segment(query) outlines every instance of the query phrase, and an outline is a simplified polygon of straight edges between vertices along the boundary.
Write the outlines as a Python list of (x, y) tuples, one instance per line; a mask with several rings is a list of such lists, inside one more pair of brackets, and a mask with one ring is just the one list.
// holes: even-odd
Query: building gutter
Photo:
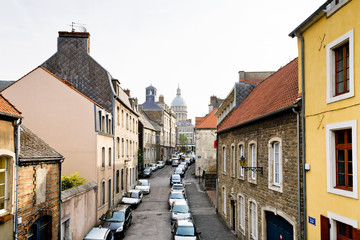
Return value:
[[(112, 206), (114, 206), (115, 197), (116, 189), (116, 175), (115, 177), (116, 171), (115, 160), (116, 156), (116, 140), (115, 127), (117, 123), (115, 123), (115, 119), (118, 119), (116, 115), (115, 117), (115, 108), (116, 110), (115, 101), (116, 96), (115, 94), (113, 98), (112, 109), (112, 114), (113, 116), (112, 125), (113, 143), (113, 191)], [(120, 150), (118, 149), (117, 149), (118, 152)]]
[(274, 111), (263, 115), (249, 120), (236, 125), (230, 127), (219, 131), (216, 133), (220, 134), (231, 131), (235, 129), (252, 123), (272, 116), (286, 111), (290, 110), (298, 105), (293, 105), (290, 105), (280, 109)]
[(15, 123), (15, 169), (16, 173), (15, 174), (15, 199), (14, 206), (15, 204), (14, 221), (14, 225), (13, 229), (14, 233), (14, 239), (17, 240), (18, 238), (17, 231), (18, 233), (18, 205), (17, 207), (18, 199), (18, 172), (19, 162), (20, 142), (20, 126), (22, 122), (22, 118), (19, 118)]
[(302, 165), (300, 165), (300, 114), (297, 110), (296, 112), (296, 107), (292, 108), (293, 112), (296, 114), (297, 120), (297, 176), (298, 194), (298, 232), (299, 236), (298, 239), (302, 239), (301, 234), (302, 230), (301, 221), (301, 190), (300, 167), (301, 169)]
[(62, 191), (62, 163), (64, 162), (64, 158), (63, 156), (59, 163), (59, 224), (58, 235), (59, 239), (61, 239), (61, 235), (62, 221), (62, 215), (61, 217), (62, 207), (61, 197)]

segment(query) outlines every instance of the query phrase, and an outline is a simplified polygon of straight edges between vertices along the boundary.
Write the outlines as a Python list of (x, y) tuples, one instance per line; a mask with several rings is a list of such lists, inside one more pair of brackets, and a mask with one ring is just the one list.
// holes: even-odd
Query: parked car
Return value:
[(139, 179), (137, 185), (136, 184), (135, 189), (141, 190), (143, 193), (144, 194), (149, 194), (151, 190), (150, 188), (150, 184), (149, 180), (143, 179)]
[(148, 178), (152, 175), (152, 172), (150, 168), (146, 168), (142, 171), (141, 176), (141, 177)]
[(101, 226), (104, 228), (110, 229), (115, 239), (118, 239), (125, 236), (125, 231), (128, 229), (132, 222), (132, 214), (130, 206), (126, 205), (121, 205), (111, 210), (109, 210), (100, 218), (101, 224)]
[(93, 227), (89, 232), (84, 238), (84, 240), (114, 240), (113, 235), (110, 229), (106, 228), (97, 227)]
[(199, 237), (201, 233), (197, 231), (194, 224), (192, 220), (178, 220), (173, 224), (171, 232), (172, 234), (172, 239), (176, 240), (181, 239), (189, 239), (194, 240), (199, 239)]
[(173, 184), (170, 191), (173, 192), (183, 192), (181, 193), (185, 194), (185, 189), (183, 185), (184, 184)]
[(173, 159), (169, 158), (171, 159), (167, 159), (166, 161), (166, 165), (172, 165)]
[(171, 192), (169, 196), (169, 201), (168, 199), (169, 204), (169, 208), (171, 207), (173, 202), (181, 199), (184, 200), (185, 200), (185, 197), (183, 193), (181, 192)]
[(172, 167), (173, 166), (177, 167), (179, 164), (180, 163), (178, 159), (173, 159), (172, 163)]
[(178, 183), (182, 184), (182, 180), (180, 175), (178, 174), (173, 174), (172, 176), (171, 174), (170, 181), (170, 186), (172, 186), (174, 184)]
[(157, 161), (157, 164), (158, 168), (163, 168), (165, 165), (166, 164), (162, 161)]
[(132, 189), (125, 193), (121, 201), (122, 203), (130, 205), (132, 208), (136, 208), (142, 201), (143, 195), (142, 191), (137, 189)]
[(183, 166), (184, 166), (185, 170), (185, 172), (188, 168), (188, 164), (185, 162), (181, 162), (178, 167)]
[(149, 164), (149, 167), (152, 172), (157, 170), (158, 168), (157, 164), (153, 163)]
[(182, 177), (184, 177), (185, 172), (184, 168), (180, 167), (177, 167), (176, 169), (175, 167), (174, 174), (178, 174)]
[(185, 163), (186, 161), (187, 165), (191, 165), (191, 158), (189, 157), (190, 158), (185, 158)]
[(170, 210), (171, 212), (171, 226), (177, 220), (183, 220), (192, 219), (192, 213), (189, 208), (188, 203), (185, 201), (187, 200), (178, 200), (173, 202)]

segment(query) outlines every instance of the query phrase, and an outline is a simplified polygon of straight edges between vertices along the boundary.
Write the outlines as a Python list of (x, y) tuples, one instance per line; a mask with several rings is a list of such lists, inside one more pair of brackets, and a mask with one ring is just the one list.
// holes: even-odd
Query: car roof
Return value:
[(109, 230), (110, 232), (110, 230), (106, 228), (94, 227), (94, 229), (93, 227), (87, 235), (86, 235), (84, 239), (104, 239), (104, 237)]
[(134, 192), (138, 193), (142, 191), (141, 190), (135, 189), (131, 189), (127, 191), (130, 192)]
[(191, 221), (193, 220), (177, 220), (178, 224), (178, 226), (194, 226), (193, 222)]
[(140, 179), (137, 181), (149, 182), (149, 180), (145, 179)]
[(172, 177), (177, 176), (181, 178), (182, 177), (178, 174), (172, 174)]
[(175, 183), (175, 185), (174, 183), (172, 187), (177, 186), (185, 187), (182, 185), (184, 184)]
[(185, 199), (180, 199), (176, 201), (175, 200), (173, 204), (176, 205), (187, 205), (188, 207), (188, 204)]

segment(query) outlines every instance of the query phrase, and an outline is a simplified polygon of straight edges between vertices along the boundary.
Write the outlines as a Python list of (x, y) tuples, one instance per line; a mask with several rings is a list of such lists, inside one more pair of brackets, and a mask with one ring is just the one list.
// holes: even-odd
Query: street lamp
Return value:
[(247, 170), (251, 170), (253, 172), (261, 172), (259, 173), (263, 174), (263, 167), (245, 167), (245, 162), (246, 160), (244, 156), (241, 156), (239, 159), (239, 160), (241, 167), (247, 171)]

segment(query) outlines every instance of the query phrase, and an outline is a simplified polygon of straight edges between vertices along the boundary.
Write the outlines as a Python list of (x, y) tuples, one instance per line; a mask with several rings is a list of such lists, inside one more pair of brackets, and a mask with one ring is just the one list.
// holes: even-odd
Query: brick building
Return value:
[(302, 239), (301, 221), (299, 217), (302, 211), (301, 198), (300, 178), (301, 174), (300, 147), (298, 135), (301, 129), (299, 122), (299, 115), (294, 112), (299, 112), (298, 85), (298, 61), (295, 59), (255, 87), (238, 107), (234, 108), (218, 126), (218, 194), (217, 207), (220, 215), (226, 223), (237, 235), (239, 239)]
[(60, 214), (61, 182), (61, 165), (63, 160), (63, 156), (57, 152), (28, 129), (22, 126), (20, 129), (20, 150), (19, 154), (18, 181), (18, 219), (20, 219), (17, 231), (18, 239), (60, 239), (60, 224), (61, 218)]

